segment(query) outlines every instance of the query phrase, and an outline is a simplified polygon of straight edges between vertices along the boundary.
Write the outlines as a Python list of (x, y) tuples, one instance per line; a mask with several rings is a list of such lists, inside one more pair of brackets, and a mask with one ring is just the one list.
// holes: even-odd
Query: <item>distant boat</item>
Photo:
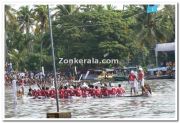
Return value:
[(115, 71), (114, 69), (104, 68), (100, 69), (89, 69), (88, 72), (89, 70), (89, 74), (85, 79), (86, 74), (84, 74), (86, 73), (82, 74), (82, 80), (99, 80), (108, 79), (112, 79), (114, 75)]
[(136, 72), (137, 72), (138, 68), (136, 67), (125, 67), (123, 68), (118, 70), (117, 75), (116, 73), (113, 77), (114, 81), (128, 81), (128, 77), (131, 70), (132, 70)]
[(148, 73), (147, 74), (145, 77), (145, 79), (149, 80), (156, 79), (175, 79), (175, 73), (174, 75), (175, 71), (175, 68), (170, 68), (170, 69), (167, 67), (158, 67), (156, 68), (152, 68), (147, 70)]

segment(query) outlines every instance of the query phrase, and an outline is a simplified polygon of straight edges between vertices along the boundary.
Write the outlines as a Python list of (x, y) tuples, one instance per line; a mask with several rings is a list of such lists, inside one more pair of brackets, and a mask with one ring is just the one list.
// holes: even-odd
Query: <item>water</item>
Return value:
[[(60, 107), (60, 111), (66, 111), (71, 112), (73, 118), (108, 118), (112, 119), (123, 118), (156, 118), (154, 119), (163, 118), (175, 118), (175, 84), (174, 80), (151, 80), (147, 82), (152, 86), (153, 96), (151, 97), (126, 97), (106, 98), (86, 99), (62, 100), (59, 102)], [(22, 99), (17, 101), (17, 105), (14, 105), (13, 98), (13, 94), (10, 87), (6, 87), (5, 96), (5, 118), (46, 118), (46, 112), (56, 112), (56, 104), (55, 100), (49, 99), (40, 100), (36, 99), (35, 100), (27, 98), (23, 100)], [(128, 89), (127, 81), (120, 84), (122, 84)], [(129, 94), (129, 90), (127, 93)]]

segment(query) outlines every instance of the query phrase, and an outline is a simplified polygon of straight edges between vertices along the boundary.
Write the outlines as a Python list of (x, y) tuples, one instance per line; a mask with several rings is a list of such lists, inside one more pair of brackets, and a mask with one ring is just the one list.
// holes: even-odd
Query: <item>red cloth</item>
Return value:
[(41, 90), (41, 92), (40, 90), (41, 96), (46, 96), (45, 90)]
[(138, 80), (142, 80), (144, 77), (144, 71), (143, 73), (142, 71), (138, 73)]
[(81, 89), (77, 88), (76, 91), (76, 96), (80, 97), (81, 95), (82, 97), (82, 93)]
[(55, 98), (55, 90), (50, 90), (50, 96), (51, 98)]
[(129, 81), (134, 81), (136, 77), (134, 74), (130, 74), (129, 77)]
[(116, 93), (121, 95), (121, 94), (125, 93), (125, 89), (121, 87), (119, 87), (118, 86), (117, 91)]
[(114, 86), (111, 90), (111, 95), (115, 95), (117, 90)]
[(64, 89), (64, 98), (68, 98), (69, 96), (69, 89)]
[(95, 96), (95, 90), (93, 88), (89, 88), (91, 89), (88, 89), (88, 92), (89, 96)]
[(95, 96), (100, 97), (101, 95), (101, 90), (99, 89), (95, 89)]
[(59, 92), (59, 98), (64, 98), (64, 89), (60, 89)]
[[(109, 95), (108, 92), (107, 88), (103, 88), (102, 90), (101, 88), (101, 92), (103, 96), (108, 96)], [(110, 90), (109, 93), (111, 93)]]

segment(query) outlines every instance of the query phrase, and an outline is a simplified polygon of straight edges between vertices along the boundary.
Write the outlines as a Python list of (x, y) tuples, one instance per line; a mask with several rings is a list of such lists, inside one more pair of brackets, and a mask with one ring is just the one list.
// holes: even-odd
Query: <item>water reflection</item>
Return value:
[[(68, 111), (72, 112), (72, 117), (75, 118), (115, 118), (113, 119), (120, 118), (175, 118), (175, 93), (174, 88), (175, 90), (174, 80), (154, 80), (152, 81), (148, 81), (152, 87), (153, 95), (152, 97), (128, 97), (110, 98), (98, 99), (100, 98), (92, 99), (88, 99), (84, 98), (82, 99), (60, 100), (60, 111)], [(13, 105), (12, 98), (12, 93), (11, 88), (6, 88), (5, 96), (5, 117), (8, 118), (45, 118), (47, 112), (56, 112), (56, 103), (54, 99), (42, 99), (44, 100), (36, 99), (35, 100), (31, 99), (17, 100), (17, 105)], [(122, 85), (126, 85), (126, 82), (123, 82)], [(127, 86), (126, 89), (130, 89)]]

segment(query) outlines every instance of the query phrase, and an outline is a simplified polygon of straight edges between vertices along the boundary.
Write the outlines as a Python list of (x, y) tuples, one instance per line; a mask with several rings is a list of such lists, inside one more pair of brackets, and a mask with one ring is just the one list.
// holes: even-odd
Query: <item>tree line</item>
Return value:
[[(70, 65), (58, 64), (59, 58), (86, 58), (84, 59), (92, 58), (105, 59), (103, 58), (112, 59), (117, 59), (121, 62), (117, 66), (137, 65), (146, 66), (149, 64), (155, 64), (155, 59), (154, 48), (156, 43), (170, 42), (174, 42), (175, 36), (175, 5), (166, 5), (156, 13), (152, 13), (148, 14), (146, 11), (146, 5), (124, 5), (122, 10), (118, 10), (115, 6), (109, 5), (55, 5), (57, 6), (51, 7), (52, 27), (54, 42), (56, 60), (57, 68), (65, 68)], [(46, 5), (22, 6), (17, 10), (10, 5), (5, 5), (5, 50), (6, 62), (12, 62), (15, 70), (22, 71), (27, 70), (36, 71), (40, 70), (41, 66), (45, 66), (45, 70), (52, 71), (51, 46), (48, 21), (48, 10)], [(86, 65), (77, 65), (77, 66), (86, 68), (91, 67), (91, 68), (104, 67), (112, 67), (112, 64), (100, 65)], [(165, 60), (172, 59), (172, 57), (167, 56), (167, 54), (162, 53), (161, 60)]]

